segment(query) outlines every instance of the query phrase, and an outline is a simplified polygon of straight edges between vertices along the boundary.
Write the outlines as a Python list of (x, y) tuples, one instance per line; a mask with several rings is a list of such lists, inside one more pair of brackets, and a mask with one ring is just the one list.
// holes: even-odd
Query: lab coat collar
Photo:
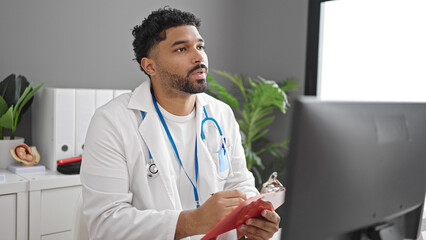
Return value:
[(156, 110), (153, 108), (153, 104), (152, 102), (150, 88), (151, 90), (151, 82), (152, 81), (148, 80), (138, 86), (134, 91), (132, 95), (128, 104), (128, 108), (146, 112), (148, 112), (148, 110)]

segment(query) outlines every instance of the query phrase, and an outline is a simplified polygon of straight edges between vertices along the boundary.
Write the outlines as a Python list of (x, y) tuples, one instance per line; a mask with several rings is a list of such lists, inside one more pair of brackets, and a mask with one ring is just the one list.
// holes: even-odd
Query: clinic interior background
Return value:
[[(78, 88), (133, 89), (148, 78), (142, 73), (134, 60), (131, 30), (136, 25), (152, 11), (167, 5), (191, 12), (202, 19), (200, 33), (206, 41), (210, 69), (216, 69), (255, 77), (259, 75), (265, 78), (280, 81), (292, 76), (300, 83), (295, 95), (303, 92), (303, 84), (305, 64), (308, 0), (270, 0), (266, 1), (250, 0), (181, 0), (177, 1), (165, 0), (131, 0), (127, 1), (83, 0), (36, 0), (0, 1), (0, 80), (12, 73), (23, 75), (36, 84), (45, 81), (45, 87)], [(284, 140), (289, 131), (288, 116), (277, 113), (277, 117), (268, 136), (273, 141)], [(17, 135), (26, 137), (26, 143), (31, 144), (31, 112), (25, 114)], [(230, 83), (216, 75), (218, 81), (229, 87)]]

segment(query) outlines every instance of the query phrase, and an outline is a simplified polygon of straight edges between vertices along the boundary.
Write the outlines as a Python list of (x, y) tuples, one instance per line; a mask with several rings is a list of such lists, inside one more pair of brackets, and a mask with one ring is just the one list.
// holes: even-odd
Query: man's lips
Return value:
[(193, 76), (198, 79), (203, 78), (201, 79), (206, 79), (207, 77), (207, 66), (203, 64), (199, 64), (199, 65), (194, 66), (194, 68), (189, 71), (188, 77), (191, 76)]
[(203, 78), (203, 79), (207, 78), (207, 73), (205, 69), (203, 68), (201, 68), (196, 70), (192, 73), (191, 74), (191, 75), (197, 78)]

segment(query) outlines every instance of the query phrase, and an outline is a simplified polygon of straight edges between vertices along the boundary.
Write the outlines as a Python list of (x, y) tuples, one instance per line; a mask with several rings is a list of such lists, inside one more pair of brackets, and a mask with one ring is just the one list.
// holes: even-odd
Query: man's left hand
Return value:
[(241, 224), (237, 229), (238, 236), (245, 236), (249, 239), (258, 240), (263, 240), (270, 239), (279, 229), (280, 216), (274, 211), (264, 209), (261, 214), (263, 218), (251, 218), (246, 221), (245, 224)]

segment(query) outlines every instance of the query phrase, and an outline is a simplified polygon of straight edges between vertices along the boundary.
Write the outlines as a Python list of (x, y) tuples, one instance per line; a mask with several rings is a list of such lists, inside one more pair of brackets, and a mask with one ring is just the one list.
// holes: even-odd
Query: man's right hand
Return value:
[(234, 209), (242, 202), (246, 199), (246, 195), (242, 191), (238, 190), (227, 190), (220, 192), (216, 193), (209, 198), (204, 204), (194, 211), (197, 222), (200, 223), (200, 229), (202, 233), (206, 233), (228, 214)]
[(181, 212), (178, 221), (175, 235), (175, 239), (179, 239), (184, 237), (206, 233), (221, 220), (234, 209), (242, 202), (246, 199), (246, 195), (242, 191), (238, 190), (227, 190), (225, 191), (218, 192), (213, 195), (202, 205), (198, 208), (194, 210), (186, 211)]

